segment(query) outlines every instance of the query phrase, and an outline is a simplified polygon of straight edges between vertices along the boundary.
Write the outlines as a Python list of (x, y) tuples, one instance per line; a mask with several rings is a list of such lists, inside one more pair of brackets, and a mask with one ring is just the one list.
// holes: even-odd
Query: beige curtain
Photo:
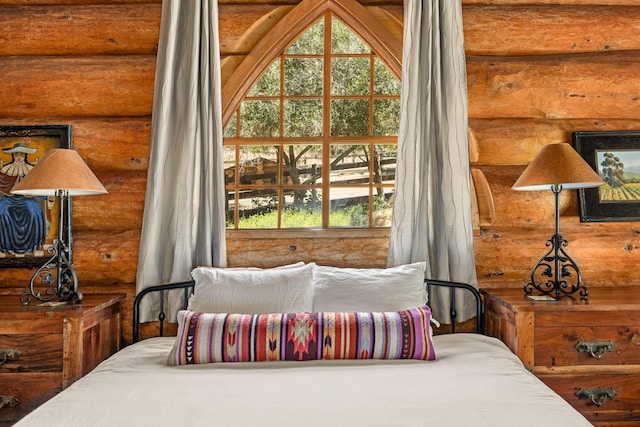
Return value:
[[(137, 292), (152, 285), (189, 280), (192, 268), (197, 265), (226, 266), (225, 221), (225, 202), (222, 142), (221, 88), (217, 0), (164, 0), (163, 5), (157, 61), (152, 123), (150, 160), (137, 274)], [(159, 302), (146, 296), (141, 311), (141, 321), (155, 320), (150, 315)], [(169, 307), (174, 306), (182, 296), (178, 293), (169, 297)]]
[[(427, 261), (427, 277), (471, 284), (477, 287), (475, 268), (470, 195), (466, 77), (461, 0), (405, 0), (401, 107), (395, 194), (388, 260), (389, 266), (418, 261)], [(435, 296), (432, 302), (435, 318), (446, 323), (450, 321), (448, 310), (444, 310), (448, 301), (448, 291)], [(457, 308), (459, 319), (465, 320), (475, 314), (473, 300), (460, 296)]]

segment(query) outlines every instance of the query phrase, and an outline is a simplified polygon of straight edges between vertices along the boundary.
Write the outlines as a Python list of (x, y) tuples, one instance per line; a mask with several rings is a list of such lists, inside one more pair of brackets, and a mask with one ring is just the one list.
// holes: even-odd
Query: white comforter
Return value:
[(92, 372), (19, 422), (18, 427), (38, 426), (311, 426), (424, 426), (444, 427), (487, 426), (523, 427), (527, 426), (566, 427), (591, 425), (568, 404), (525, 369), (517, 358), (499, 340), (475, 334), (435, 336), (436, 361), (357, 361), (271, 362), (215, 364), (180, 367), (166, 367), (166, 359), (174, 338), (155, 338), (127, 347), (100, 365)]

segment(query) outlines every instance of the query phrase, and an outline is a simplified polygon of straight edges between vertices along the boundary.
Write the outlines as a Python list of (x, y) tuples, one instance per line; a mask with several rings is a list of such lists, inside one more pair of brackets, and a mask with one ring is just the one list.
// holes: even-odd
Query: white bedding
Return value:
[(344, 426), (430, 426), (438, 427), (491, 426), (530, 426), (592, 426), (577, 411), (526, 370), (518, 359), (498, 340), (477, 334), (454, 334), (434, 337), (437, 361), (365, 361), (269, 362), (216, 364), (168, 367), (166, 361), (174, 338), (153, 338), (125, 348), (98, 366), (95, 370), (16, 424), (20, 427), (37, 426)]

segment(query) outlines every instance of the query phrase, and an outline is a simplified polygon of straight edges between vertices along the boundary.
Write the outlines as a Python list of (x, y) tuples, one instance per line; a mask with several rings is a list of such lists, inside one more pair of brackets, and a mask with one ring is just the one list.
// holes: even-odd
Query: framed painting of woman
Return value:
[[(65, 208), (66, 217), (62, 219), (64, 224), (59, 224), (59, 201), (55, 198), (36, 196), (26, 196), (10, 194), (13, 186), (26, 176), (48, 150), (52, 148), (71, 148), (71, 125), (40, 125), (38, 126), (0, 126), (0, 267), (22, 267), (39, 266), (50, 258), (53, 241), (58, 237), (58, 227), (63, 227), (63, 232), (68, 242), (71, 233), (70, 218), (70, 205)], [(67, 198), (66, 203), (70, 203)]]

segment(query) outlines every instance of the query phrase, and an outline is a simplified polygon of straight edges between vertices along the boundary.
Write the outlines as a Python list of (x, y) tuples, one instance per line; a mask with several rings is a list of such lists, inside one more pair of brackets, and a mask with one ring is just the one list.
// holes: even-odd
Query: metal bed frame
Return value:
[[(190, 295), (194, 292), (195, 281), (184, 281), (175, 283), (153, 286), (140, 291), (135, 298), (133, 310), (133, 343), (139, 341), (140, 307), (140, 303), (145, 296), (151, 293), (156, 292), (160, 294), (160, 305), (157, 320), (159, 323), (159, 336), (164, 336), (164, 326), (167, 316), (165, 310), (165, 293), (174, 290), (182, 290), (184, 296), (182, 309), (186, 309)], [(463, 283), (429, 279), (425, 279), (425, 284), (429, 302), (432, 288), (437, 287), (443, 287), (453, 289), (462, 289), (472, 294), (475, 302), (477, 316), (476, 333), (480, 334), (484, 334), (484, 315), (481, 296), (477, 289), (467, 284)], [(457, 312), (455, 308), (456, 304), (457, 292), (450, 292), (449, 311), (451, 318), (451, 333), (456, 333), (456, 326)]]

